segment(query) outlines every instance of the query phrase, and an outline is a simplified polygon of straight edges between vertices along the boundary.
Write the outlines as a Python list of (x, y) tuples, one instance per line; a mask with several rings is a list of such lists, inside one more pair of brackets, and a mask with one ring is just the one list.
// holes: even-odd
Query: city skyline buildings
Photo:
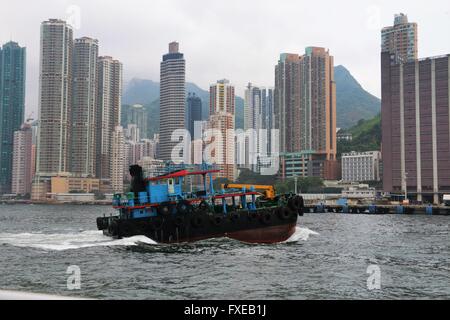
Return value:
[[(73, 113), (73, 107), (72, 109), (72, 115)], [(330, 69), (331, 69), (331, 68), (330, 67)]]
[[(165, 6), (148, 3), (141, 3), (131, 0), (128, 4), (112, 3), (100, 12), (94, 2), (81, 1), (76, 4), (81, 10), (81, 23), (78, 27), (81, 33), (95, 35), (111, 55), (119, 57), (127, 67), (124, 74), (124, 85), (134, 78), (158, 80), (160, 67), (156, 64), (143, 65), (141, 61), (157, 61), (167, 42), (175, 38), (183, 43), (183, 51), (189, 58), (189, 75), (187, 81), (192, 82), (207, 90), (210, 82), (223, 76), (232, 79), (236, 87), (236, 95), (241, 97), (249, 80), (262, 86), (271, 86), (273, 74), (272, 64), (281, 50), (289, 52), (299, 52), (309, 43), (329, 47), (336, 58), (336, 65), (345, 65), (369, 92), (380, 98), (379, 73), (379, 57), (363, 52), (379, 52), (379, 32), (381, 27), (392, 24), (392, 13), (404, 12), (420, 25), (421, 46), (420, 53), (424, 56), (434, 56), (442, 52), (450, 52), (450, 43), (443, 41), (439, 33), (449, 28), (448, 10), (439, 9), (448, 7), (448, 2), (437, 0), (426, 10), (418, 3), (403, 0), (370, 5), (361, 1), (351, 0), (352, 14), (338, 2), (309, 3), (310, 11), (301, 10), (301, 3), (285, 1), (276, 4), (269, 2), (264, 6), (254, 5), (255, 1), (246, 2), (231, 10), (224, 4), (213, 4), (202, 0), (188, 6), (181, 1), (169, 1)], [(0, 31), (0, 39), (6, 41), (13, 37), (29, 49), (27, 70), (28, 78), (26, 99), (27, 115), (33, 110), (37, 115), (38, 85), (29, 80), (38, 77), (38, 64), (39, 34), (35, 27), (46, 17), (59, 17), (67, 19), (68, 4), (63, 2), (54, 3), (44, 0), (25, 12), (20, 22), (11, 18), (24, 7), (30, 8), (30, 3), (22, 0), (17, 0), (2, 8), (3, 18), (6, 28)], [(217, 47), (218, 38), (211, 39), (209, 34), (211, 29), (226, 30), (233, 41), (221, 44), (222, 50), (212, 55), (202, 49), (197, 39), (210, 39), (211, 48)], [(259, 17), (269, 14), (276, 23), (265, 23), (261, 20), (251, 22), (245, 18), (251, 11)], [(261, 46), (259, 41), (248, 41), (243, 29), (257, 34), (257, 38), (271, 46)], [(218, 19), (211, 19), (204, 15), (198, 16), (198, 10), (203, 7), (210, 8)], [(169, 16), (173, 9), (180, 13), (178, 24), (173, 24), (162, 16)], [(321, 12), (327, 9), (327, 23), (318, 23), (317, 15), (309, 12)], [(337, 35), (350, 36), (355, 46), (349, 46)], [(309, 30), (293, 37), (282, 30)], [(150, 11), (158, 15), (158, 19), (145, 19), (145, 12)], [(151, 29), (152, 42), (148, 43), (139, 41), (147, 36)], [(258, 60), (251, 55), (238, 54), (239, 52), (258, 52)], [(179, 28), (184, 24), (191, 26), (195, 32), (187, 28)], [(231, 29), (229, 23), (240, 19)], [(132, 9), (137, 6), (144, 9), (138, 12)], [(334, 25), (330, 33), (328, 25)]]
[(108, 56), (99, 57), (99, 47), (98, 40), (88, 37), (74, 39), (73, 28), (65, 21), (57, 19), (50, 19), (41, 23), (41, 53), (40, 98), (37, 143), (36, 175), (33, 183), (35, 190), (32, 194), (35, 200), (47, 197), (46, 192), (52, 188), (47, 185), (53, 180), (49, 178), (59, 176), (102, 179), (102, 186), (108, 186), (113, 173), (112, 162), (112, 138), (113, 132), (120, 122), (122, 79), (122, 63)]

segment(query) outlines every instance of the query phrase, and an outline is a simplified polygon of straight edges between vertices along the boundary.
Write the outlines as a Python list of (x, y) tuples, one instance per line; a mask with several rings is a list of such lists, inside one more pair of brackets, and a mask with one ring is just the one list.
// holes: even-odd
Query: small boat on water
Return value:
[[(218, 193), (214, 189), (214, 175), (220, 171), (202, 164), (201, 169), (190, 171), (186, 169), (170, 170), (160, 176), (144, 178), (141, 166), (134, 165), (129, 168), (132, 179), (131, 186), (131, 192), (124, 197), (116, 193), (113, 198), (113, 207), (118, 211), (118, 215), (97, 218), (97, 226), (105, 235), (115, 238), (119, 238), (143, 235), (159, 243), (175, 243), (192, 242), (212, 238), (226, 237), (249, 243), (276, 243), (286, 241), (294, 234), (298, 216), (303, 216), (303, 197), (292, 194), (276, 195), (272, 186), (232, 185), (222, 185), (222, 189)], [(183, 190), (184, 180), (189, 176), (202, 176), (203, 190), (196, 192), (187, 192)], [(258, 192), (259, 188), (264, 189), (264, 193)]]

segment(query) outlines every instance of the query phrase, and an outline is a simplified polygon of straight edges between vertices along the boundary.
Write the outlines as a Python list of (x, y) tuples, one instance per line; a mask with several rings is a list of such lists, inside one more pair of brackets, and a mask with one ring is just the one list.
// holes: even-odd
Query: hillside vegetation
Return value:
[(354, 151), (360, 152), (369, 151), (381, 150), (381, 116), (380, 114), (372, 119), (368, 120), (360, 120), (357, 125), (345, 131), (351, 133), (353, 137), (353, 141), (339, 141), (337, 145), (338, 157), (343, 153)]

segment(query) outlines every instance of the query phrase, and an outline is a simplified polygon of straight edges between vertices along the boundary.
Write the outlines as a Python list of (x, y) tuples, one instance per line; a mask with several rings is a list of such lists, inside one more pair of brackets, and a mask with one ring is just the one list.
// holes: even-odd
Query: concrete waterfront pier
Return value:
[(374, 205), (334, 205), (314, 204), (305, 205), (305, 213), (336, 213), (359, 214), (406, 214), (411, 215), (415, 214), (430, 215), (446, 215), (450, 216), (450, 206), (415, 205)]

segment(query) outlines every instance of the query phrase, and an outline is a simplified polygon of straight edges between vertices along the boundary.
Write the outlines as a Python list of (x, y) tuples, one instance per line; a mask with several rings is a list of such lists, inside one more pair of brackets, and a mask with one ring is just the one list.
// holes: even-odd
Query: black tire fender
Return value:
[(276, 212), (277, 216), (282, 220), (286, 220), (290, 218), (292, 216), (292, 212), (290, 208), (286, 207), (281, 207), (276, 210)]
[(222, 225), (224, 219), (223, 215), (217, 214), (212, 217), (212, 221), (213, 225), (218, 226)]
[(263, 211), (260, 216), (261, 220), (264, 224), (269, 224), (272, 220), (272, 215), (270, 211)]

